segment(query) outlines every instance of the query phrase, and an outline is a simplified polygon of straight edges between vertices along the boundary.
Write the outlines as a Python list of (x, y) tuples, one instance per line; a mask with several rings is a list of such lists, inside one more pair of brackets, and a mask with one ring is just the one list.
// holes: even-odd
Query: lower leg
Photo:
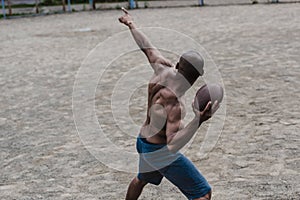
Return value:
[(126, 196), (126, 200), (137, 200), (141, 193), (143, 189), (143, 188), (147, 183), (138, 179), (136, 176), (131, 182), (129, 185)]
[(211, 191), (204, 196), (200, 198), (194, 199), (195, 200), (211, 200), (211, 196), (212, 192)]

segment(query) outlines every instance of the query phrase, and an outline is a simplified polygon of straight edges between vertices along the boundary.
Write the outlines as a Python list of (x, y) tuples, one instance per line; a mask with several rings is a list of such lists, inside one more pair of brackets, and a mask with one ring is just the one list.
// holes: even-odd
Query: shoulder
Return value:
[(160, 72), (160, 74), (159, 74), (162, 80), (168, 80), (174, 78), (176, 73), (175, 68), (167, 67), (162, 67), (162, 70)]
[(154, 62), (150, 63), (154, 70), (156, 74), (160, 74), (163, 71), (167, 69), (174, 69), (174, 65), (171, 62), (171, 61), (163, 57), (158, 57)]
[(158, 83), (165, 86), (169, 79), (173, 79), (171, 78), (174, 77), (176, 73), (174, 68), (166, 67), (162, 66), (161, 64), (157, 64), (157, 69), (159, 70), (156, 70), (151, 78), (149, 84), (153, 83), (157, 84)]
[(165, 67), (174, 67), (174, 66), (169, 59), (166, 58), (161, 56), (162, 57), (158, 57), (155, 62), (156, 63), (163, 65)]
[(172, 93), (172, 85), (169, 85), (173, 83), (173, 80), (176, 74), (176, 70), (175, 72), (174, 68), (162, 68), (159, 74), (154, 74), (150, 81), (150, 84), (161, 85), (161, 89), (162, 94), (166, 94), (169, 98), (170, 95), (176, 95)]

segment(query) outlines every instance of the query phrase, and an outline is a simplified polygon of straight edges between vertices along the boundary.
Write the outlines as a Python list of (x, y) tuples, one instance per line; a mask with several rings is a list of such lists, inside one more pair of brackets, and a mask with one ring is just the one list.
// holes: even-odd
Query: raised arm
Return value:
[(193, 103), (193, 110), (195, 114), (194, 118), (192, 119), (186, 127), (180, 130), (179, 129), (180, 123), (180, 119), (175, 119), (175, 120), (171, 117), (168, 116), (166, 129), (167, 143), (168, 149), (172, 152), (176, 152), (178, 151), (184, 146), (188, 143), (202, 123), (210, 118), (216, 112), (219, 107), (219, 105), (217, 101), (212, 105), (211, 106), (211, 102), (208, 103), (205, 109), (201, 112), (196, 109)]
[(139, 47), (144, 53), (147, 57), (152, 67), (156, 73), (159, 72), (159, 68), (162, 67), (161, 65), (169, 67), (173, 67), (173, 66), (169, 60), (163, 57), (159, 50), (154, 47), (149, 40), (142, 32), (137, 29), (132, 17), (131, 16), (126, 9), (122, 7), (122, 11), (123, 10), (125, 14), (121, 17), (119, 19), (120, 22), (127, 26), (130, 30), (134, 39)]

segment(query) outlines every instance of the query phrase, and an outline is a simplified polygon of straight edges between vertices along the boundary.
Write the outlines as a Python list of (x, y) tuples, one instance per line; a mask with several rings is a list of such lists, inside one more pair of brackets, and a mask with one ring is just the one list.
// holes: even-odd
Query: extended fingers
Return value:
[(212, 112), (213, 115), (216, 111), (217, 111), (220, 106), (219, 102), (216, 100), (212, 106), (212, 110), (211, 108)]
[(123, 7), (121, 8), (124, 13), (127, 14), (128, 14), (128, 11)]
[(209, 101), (206, 106), (204, 110), (202, 111), (205, 112), (206, 112), (210, 110), (211, 108), (211, 101)]

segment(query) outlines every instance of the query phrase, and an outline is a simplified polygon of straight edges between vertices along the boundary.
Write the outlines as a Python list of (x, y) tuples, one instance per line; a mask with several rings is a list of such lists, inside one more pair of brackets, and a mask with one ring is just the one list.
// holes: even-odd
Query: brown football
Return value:
[(195, 109), (196, 107), (199, 111), (203, 111), (210, 100), (212, 103), (213, 104), (217, 99), (218, 103), (221, 103), (223, 98), (223, 94), (224, 92), (222, 87), (218, 84), (204, 84), (197, 92), (194, 101)]

